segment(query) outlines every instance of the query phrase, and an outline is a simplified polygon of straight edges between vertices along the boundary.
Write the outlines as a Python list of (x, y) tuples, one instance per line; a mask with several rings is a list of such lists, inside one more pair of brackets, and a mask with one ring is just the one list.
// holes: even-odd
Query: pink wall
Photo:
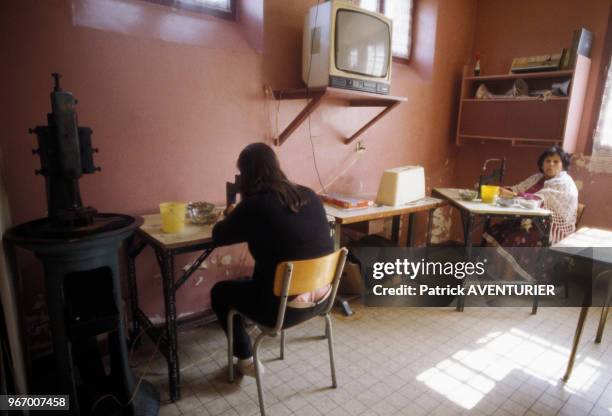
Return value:
[[(225, 181), (234, 177), (236, 156), (247, 143), (260, 140), (270, 142), (278, 127), (283, 128), (304, 103), (272, 101), (264, 92), (264, 84), (274, 87), (300, 87), (301, 26), (304, 13), (316, 0), (287, 1), (281, 0), (247, 1), (239, 13), (237, 23), (191, 13), (174, 12), (165, 7), (136, 0), (10, 0), (0, 4), (0, 39), (5, 63), (0, 72), (5, 82), (1, 111), (4, 130), (0, 142), (5, 157), (3, 162), (14, 223), (19, 223), (45, 215), (43, 179), (32, 174), (39, 161), (29, 153), (36, 140), (26, 133), (28, 128), (43, 123), (49, 110), (50, 72), (63, 73), (63, 85), (77, 96), (80, 125), (93, 127), (95, 145), (101, 149), (95, 160), (103, 170), (80, 181), (84, 201), (103, 212), (152, 213), (163, 200), (206, 200), (223, 203)], [(409, 101), (392, 112), (363, 136), (366, 152), (358, 155), (354, 146), (345, 146), (340, 139), (362, 126), (362, 116), (374, 110), (348, 108), (328, 102), (313, 114), (311, 122), (316, 158), (323, 183), (333, 189), (367, 194), (375, 192), (382, 169), (407, 164), (425, 165), (429, 187), (450, 184), (454, 165), (452, 142), (461, 69), (472, 47), (477, 0), (419, 0), (416, 7), (413, 58), (410, 64), (394, 64), (392, 94), (408, 96)], [(250, 268), (244, 245), (215, 251), (206, 271), (198, 272), (178, 295), (179, 315), (186, 316), (209, 308), (209, 289), (216, 279), (245, 275)], [(278, 151), (282, 164), (291, 179), (319, 190), (307, 128), (304, 124)], [(160, 278), (149, 252), (139, 262), (140, 298), (148, 314), (158, 320), (163, 314)], [(45, 319), (39, 263), (24, 254), (20, 267), (29, 291), (26, 314), (31, 327)], [(177, 261), (177, 268), (191, 259), (185, 256)], [(37, 341), (44, 338), (44, 330), (38, 329)], [(198, 276), (207, 276), (198, 285)]]
[[(473, 53), (480, 52), (482, 73), (486, 75), (507, 73), (513, 57), (543, 54), (560, 51), (571, 44), (572, 31), (583, 26), (594, 33), (594, 41), (591, 55), (592, 63), (583, 116), (579, 136), (578, 147), (583, 150), (590, 135), (589, 126), (596, 97), (596, 74), (600, 67), (604, 40), (611, 4), (609, 0), (594, 0), (587, 2), (579, 0), (516, 0), (511, 2), (499, 0), (478, 0), (478, 6)], [(478, 170), (486, 158), (506, 156), (508, 160), (507, 184), (512, 184), (537, 171), (535, 163), (542, 148), (512, 147), (506, 144), (473, 141), (457, 148), (456, 170), (455, 174), (458, 186), (472, 186), (479, 174)], [(609, 173), (598, 172), (591, 167), (590, 158), (577, 153), (570, 173), (577, 182), (580, 192), (579, 201), (587, 205), (582, 224), (607, 228), (611, 227), (612, 208), (609, 192), (601, 192), (612, 187), (612, 178)]]
[[(384, 169), (407, 164), (419, 164), (425, 167), (428, 187), (449, 183), (453, 169), (453, 148), (449, 146), (456, 116), (458, 89), (462, 67), (465, 63), (473, 41), (473, 23), (476, 17), (475, 0), (451, 1), (422, 0), (416, 2), (413, 55), (410, 64), (394, 64), (391, 95), (408, 96), (408, 102), (401, 105), (365, 133), (362, 141), (367, 150), (362, 155), (355, 153), (355, 145), (345, 146), (341, 141), (363, 124), (362, 117), (380, 110), (360, 110), (339, 106), (335, 103), (325, 103), (312, 117), (312, 132), (317, 160), (323, 183), (330, 190), (349, 193), (372, 194), (376, 192), (381, 173)], [(265, 2), (264, 57), (264, 81), (273, 88), (293, 88), (301, 86), (301, 42), (303, 17), (308, 7), (317, 2), (290, 2), (270, 0)], [(320, 189), (314, 169), (307, 123), (303, 124), (280, 149), (281, 158), (288, 161), (286, 167), (291, 175), (296, 169), (307, 168), (300, 175)], [(281, 130), (300, 110), (305, 102), (282, 101), (278, 116)], [(271, 117), (271, 130), (275, 131), (276, 107)]]
[[(63, 73), (63, 86), (74, 93), (78, 101), (79, 124), (92, 127), (94, 144), (101, 149), (95, 160), (103, 170), (80, 180), (84, 201), (102, 212), (149, 213), (156, 211), (158, 203), (165, 200), (205, 200), (223, 203), (225, 196), (225, 181), (234, 176), (236, 155), (247, 143), (265, 138), (265, 117), (262, 93), (262, 58), (247, 41), (243, 28), (236, 23), (196, 14), (176, 12), (164, 7), (140, 1), (75, 0), (71, 1), (21, 1), (3, 2), (0, 23), (3, 58), (12, 65), (2, 65), (5, 97), (1, 104), (5, 130), (1, 139), (9, 198), (14, 222), (19, 223), (45, 215), (43, 179), (32, 174), (40, 162), (29, 152), (35, 145), (35, 137), (27, 135), (27, 128), (44, 123), (50, 107), (51, 72)], [(207, 272), (199, 271), (178, 295), (178, 314), (182, 316), (205, 309), (209, 303), (209, 290), (214, 281), (229, 276), (248, 274), (248, 261), (245, 245), (215, 251)], [(145, 310), (155, 319), (164, 315), (160, 301), (161, 283), (151, 253), (146, 253), (139, 263), (140, 296)], [(24, 252), (21, 264), (28, 291), (26, 314), (31, 326), (46, 319), (39, 264)], [(177, 268), (189, 262), (190, 256), (177, 259)], [(40, 327), (36, 332), (44, 340)], [(200, 283), (198, 276), (208, 277)]]

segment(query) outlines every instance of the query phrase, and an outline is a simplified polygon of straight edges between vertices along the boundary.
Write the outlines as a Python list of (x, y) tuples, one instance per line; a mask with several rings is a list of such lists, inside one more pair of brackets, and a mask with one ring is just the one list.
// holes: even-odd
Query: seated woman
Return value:
[[(324, 208), (317, 195), (311, 189), (291, 183), (282, 171), (274, 151), (264, 143), (254, 143), (249, 145), (240, 153), (237, 164), (241, 175), (241, 202), (234, 207), (227, 207), (227, 217), (213, 227), (213, 239), (219, 246), (246, 242), (255, 262), (252, 278), (217, 282), (211, 292), (212, 307), (227, 334), (227, 317), (232, 307), (266, 325), (274, 326), (280, 299), (273, 294), (273, 286), (276, 267), (281, 261), (315, 258), (331, 253), (334, 249)], [(288, 326), (310, 318), (323, 311), (319, 307), (331, 292), (329, 287), (314, 293), (300, 295), (289, 303), (286, 313), (285, 322)], [(243, 374), (254, 375), (251, 341), (240, 318), (236, 316), (234, 324), (234, 353), (238, 360), (238, 368)]]
[[(545, 150), (539, 157), (537, 163), (540, 172), (533, 175), (511, 188), (502, 188), (500, 192), (501, 196), (508, 197), (517, 196), (541, 201), (543, 208), (552, 211), (552, 222), (550, 239), (551, 243), (556, 243), (575, 231), (575, 227), (578, 199), (578, 191), (573, 180), (566, 171), (570, 163), (570, 156), (559, 147), (554, 146)], [(485, 240), (491, 244), (506, 247), (535, 246), (541, 245), (541, 237), (535, 226), (527, 219), (516, 219), (504, 221), (493, 226), (484, 235)]]

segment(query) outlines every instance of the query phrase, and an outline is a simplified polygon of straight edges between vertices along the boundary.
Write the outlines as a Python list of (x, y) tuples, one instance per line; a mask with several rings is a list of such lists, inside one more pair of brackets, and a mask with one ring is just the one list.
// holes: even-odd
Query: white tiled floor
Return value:
[[(326, 342), (316, 338), (324, 332), (324, 320), (318, 319), (288, 332), (285, 361), (278, 360), (279, 339), (269, 339), (262, 344), (265, 367), (264, 384), (268, 414), (273, 415), (505, 415), (612, 415), (612, 334), (609, 327), (601, 345), (593, 342), (601, 309), (593, 308), (586, 324), (579, 353), (571, 380), (565, 385), (560, 379), (564, 372), (578, 315), (578, 308), (541, 308), (534, 317), (528, 308), (467, 308), (463, 314), (448, 308), (358, 308), (354, 317), (334, 316), (335, 344), (339, 387), (332, 390)], [(258, 415), (256, 384), (253, 378), (239, 378), (233, 385), (227, 382), (225, 336), (215, 323), (205, 327), (179, 334), (179, 343), (182, 371), (182, 398), (179, 402), (164, 404), (160, 415)], [(158, 386), (164, 399), (168, 398), (166, 363), (157, 356), (152, 362), (148, 378)], [(148, 342), (136, 352), (133, 361), (144, 370), (154, 347)]]

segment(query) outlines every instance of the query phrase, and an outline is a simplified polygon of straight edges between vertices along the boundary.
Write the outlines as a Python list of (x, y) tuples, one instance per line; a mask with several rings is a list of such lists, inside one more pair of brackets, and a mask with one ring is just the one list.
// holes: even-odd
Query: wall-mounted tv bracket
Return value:
[(355, 133), (351, 137), (345, 138), (344, 143), (347, 145), (351, 143), (394, 108), (403, 102), (407, 101), (407, 97), (399, 97), (330, 87), (317, 87), (313, 88), (308, 88), (278, 90), (274, 91), (274, 96), (276, 100), (304, 99), (309, 100), (303, 109), (289, 124), (276, 140), (276, 145), (281, 146), (289, 137), (309, 116), (317, 108), (324, 98), (342, 99), (350, 107), (383, 107), (383, 110), (374, 117)]

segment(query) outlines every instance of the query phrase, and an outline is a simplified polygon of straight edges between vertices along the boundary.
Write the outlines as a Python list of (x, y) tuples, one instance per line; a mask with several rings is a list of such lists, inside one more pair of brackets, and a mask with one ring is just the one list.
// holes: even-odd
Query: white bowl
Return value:
[(520, 206), (527, 209), (536, 209), (540, 207), (541, 203), (541, 201), (537, 200), (532, 200), (520, 198), (518, 202), (519, 202)]
[(514, 198), (508, 198), (500, 197), (498, 196), (496, 201), (497, 203), (498, 204), (504, 207), (511, 207), (515, 205), (516, 203), (516, 199)]

